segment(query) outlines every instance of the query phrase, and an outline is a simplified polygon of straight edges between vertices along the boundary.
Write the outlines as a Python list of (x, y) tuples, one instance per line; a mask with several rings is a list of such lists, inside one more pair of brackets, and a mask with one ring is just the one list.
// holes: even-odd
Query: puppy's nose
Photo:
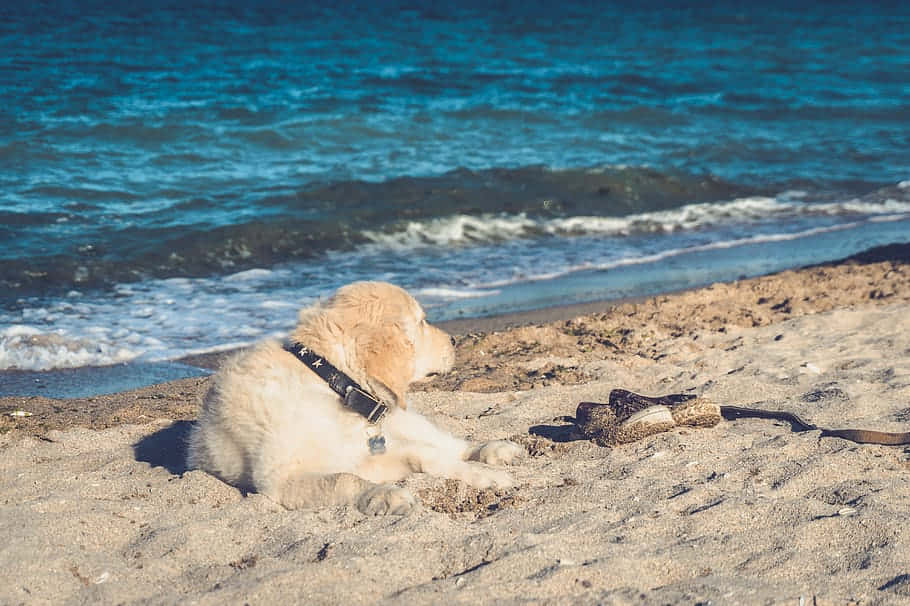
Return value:
[(455, 336), (450, 336), (450, 342), (454, 347), (456, 344), (456, 339), (453, 337)]

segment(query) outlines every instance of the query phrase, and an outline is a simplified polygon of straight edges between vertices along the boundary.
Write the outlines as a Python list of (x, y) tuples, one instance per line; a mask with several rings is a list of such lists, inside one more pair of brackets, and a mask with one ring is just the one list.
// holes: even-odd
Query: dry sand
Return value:
[(910, 604), (910, 448), (860, 445), (810, 432), (793, 434), (785, 423), (744, 418), (709, 429), (676, 429), (614, 450), (567, 439), (567, 426), (556, 417), (572, 413), (580, 400), (606, 401), (610, 388), (623, 387), (651, 395), (690, 391), (726, 404), (788, 409), (820, 425), (906, 431), (910, 416), (910, 267), (905, 246), (883, 255), (621, 305), (582, 317), (506, 330), (460, 336), (457, 370), (420, 387), (410, 402), (443, 426), (474, 439), (511, 437), (525, 445), (529, 455), (513, 471), (519, 486), (507, 491), (477, 491), (443, 479), (416, 476), (404, 482), (424, 504), (407, 517), (367, 517), (348, 507), (289, 512), (257, 494), (245, 495), (201, 472), (183, 469), (182, 442), (207, 379), (193, 379), (93, 399), (4, 398), (0, 409), (29, 409), (33, 417), (5, 417), (0, 426), (0, 563), (5, 573), (0, 603), (521, 603), (694, 604), (819, 603)]

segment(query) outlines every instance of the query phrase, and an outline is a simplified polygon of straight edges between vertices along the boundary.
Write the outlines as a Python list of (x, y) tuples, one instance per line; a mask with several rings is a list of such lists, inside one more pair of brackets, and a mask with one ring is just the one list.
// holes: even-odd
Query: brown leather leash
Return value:
[(720, 409), (722, 416), (729, 421), (740, 418), (762, 418), (778, 420), (789, 422), (796, 432), (800, 432), (817, 430), (821, 432), (820, 437), (836, 437), (859, 443), (885, 445), (893, 446), (910, 444), (910, 432), (899, 433), (860, 429), (831, 429), (820, 427), (807, 422), (795, 414), (787, 411), (776, 411), (754, 408), (721, 405)]

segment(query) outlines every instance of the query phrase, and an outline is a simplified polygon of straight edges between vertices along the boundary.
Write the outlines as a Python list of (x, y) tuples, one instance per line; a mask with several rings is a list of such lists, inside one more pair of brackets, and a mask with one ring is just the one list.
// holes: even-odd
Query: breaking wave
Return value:
[(545, 235), (566, 237), (577, 236), (623, 236), (680, 232), (727, 224), (746, 224), (791, 218), (872, 216), (888, 216), (910, 214), (910, 201), (891, 198), (880, 200), (854, 199), (842, 202), (806, 203), (797, 199), (802, 192), (787, 192), (778, 197), (754, 196), (724, 202), (689, 204), (674, 209), (632, 214), (623, 217), (581, 216), (550, 218), (534, 218), (525, 213), (515, 215), (487, 214), (476, 216), (460, 215), (423, 221), (410, 221), (387, 231), (367, 230), (361, 234), (373, 245), (391, 248), (462, 246), (480, 243), (495, 243), (518, 238), (531, 238)]

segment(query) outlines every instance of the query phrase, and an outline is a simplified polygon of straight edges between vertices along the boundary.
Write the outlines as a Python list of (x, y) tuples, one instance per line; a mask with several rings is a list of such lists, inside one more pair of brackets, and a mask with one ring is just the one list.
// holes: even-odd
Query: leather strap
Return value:
[(775, 419), (789, 422), (796, 432), (817, 430), (821, 432), (820, 437), (837, 437), (858, 443), (888, 445), (905, 445), (910, 444), (910, 432), (898, 433), (859, 429), (833, 429), (823, 428), (807, 422), (794, 413), (783, 411), (773, 411), (754, 408), (730, 406), (720, 406), (722, 416), (728, 420), (746, 417)]
[(364, 389), (356, 382), (316, 353), (308, 349), (305, 345), (295, 342), (287, 342), (283, 344), (283, 349), (289, 352), (327, 383), (331, 389), (341, 397), (345, 406), (365, 417), (369, 423), (374, 424), (379, 422), (388, 411), (389, 407)]

